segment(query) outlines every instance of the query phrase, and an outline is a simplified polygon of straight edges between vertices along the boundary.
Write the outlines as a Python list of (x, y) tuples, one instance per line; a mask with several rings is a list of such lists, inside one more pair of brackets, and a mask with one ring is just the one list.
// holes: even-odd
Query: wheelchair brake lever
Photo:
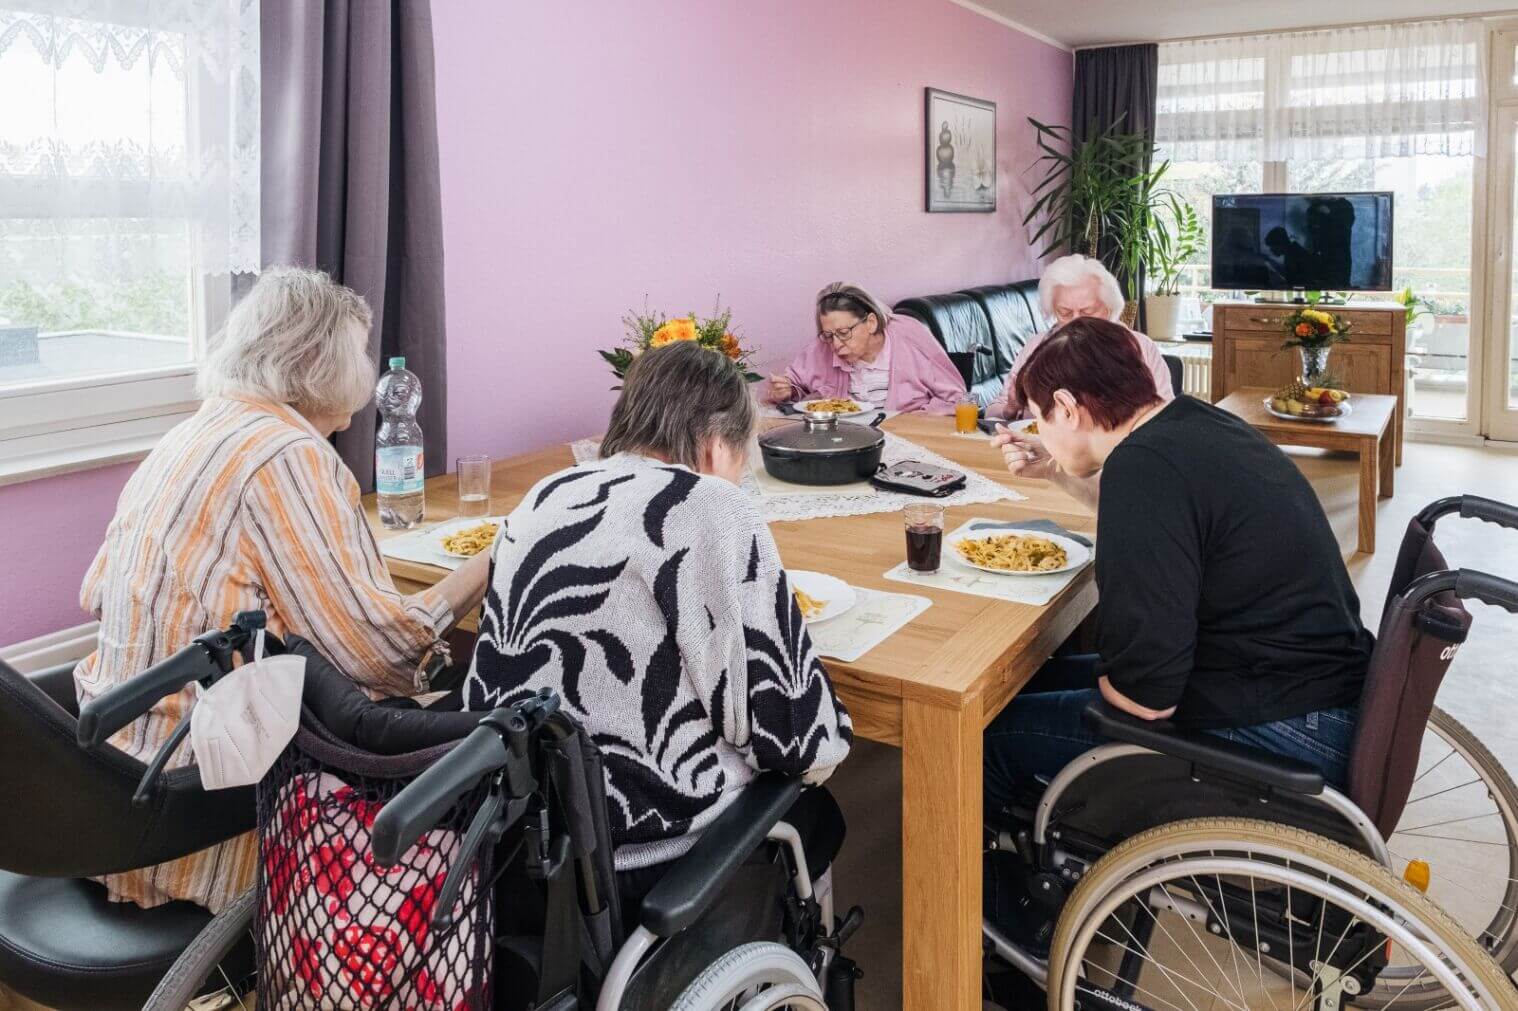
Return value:
[(145, 807), (151, 802), (153, 792), (166, 767), (168, 761), (189, 735), (191, 723), (188, 711), (174, 729), (148, 765), (131, 798), (131, 804), (135, 807)]
[(509, 827), (522, 816), (528, 804), (528, 798), (507, 799), (501, 790), (499, 779), (471, 821), (459, 850), (435, 899), (430, 920), (432, 929), (437, 932), (448, 931), (454, 924), (453, 910), (466, 879), (476, 864), (475, 858), (481, 847), (487, 843), (494, 848)]

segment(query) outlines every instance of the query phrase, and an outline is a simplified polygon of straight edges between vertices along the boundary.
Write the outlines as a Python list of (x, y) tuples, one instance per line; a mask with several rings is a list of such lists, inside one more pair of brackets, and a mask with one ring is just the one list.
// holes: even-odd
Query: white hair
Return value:
[(368, 352), (368, 331), (372, 322), (371, 310), (360, 294), (334, 281), (324, 272), (294, 267), (268, 268), (231, 313), (200, 373), (197, 387), (202, 397), (241, 395), (292, 406), (306, 414), (345, 415), (357, 412), (371, 398), (378, 371)]
[(1101, 302), (1109, 309), (1108, 319), (1118, 322), (1125, 307), (1126, 302), (1117, 279), (1099, 260), (1078, 254), (1072, 254), (1054, 260), (1046, 268), (1039, 282), (1039, 302), (1045, 317), (1052, 318), (1055, 293), (1058, 288), (1080, 285), (1092, 278), (1098, 279)]

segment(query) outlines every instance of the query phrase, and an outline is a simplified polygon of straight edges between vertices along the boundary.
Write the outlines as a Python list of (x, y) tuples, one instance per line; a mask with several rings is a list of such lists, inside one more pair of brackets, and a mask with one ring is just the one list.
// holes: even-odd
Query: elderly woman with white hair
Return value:
[[(272, 633), (302, 635), (359, 685), (378, 693), (409, 696), (428, 689), (423, 665), (456, 619), (472, 610), (482, 599), (489, 565), (483, 554), (431, 589), (410, 597), (398, 593), (389, 576), (363, 512), (357, 482), (327, 440), (370, 400), (378, 371), (367, 350), (371, 313), (363, 298), (317, 271), (278, 267), (267, 272), (229, 316), (225, 331), (199, 376), (203, 403), (197, 413), (165, 435), (128, 481), (103, 543), (84, 580), (80, 602), (100, 623), (97, 648), (75, 671), (78, 696), (85, 703), (171, 655), (208, 630), (226, 627), (239, 610), (262, 609)], [(173, 862), (103, 878), (112, 899), (150, 906), (182, 898), (217, 911), (251, 884), (258, 859), (251, 833)], [(186, 715), (194, 696), (188, 687), (112, 738), (112, 744), (147, 762)], [(187, 764), (193, 756), (186, 748), (170, 764)]]
[[(1027, 407), (1017, 400), (1016, 377), (1033, 352), (1053, 330), (1077, 318), (1092, 317), (1118, 322), (1126, 302), (1117, 280), (1100, 261), (1077, 253), (1054, 260), (1047, 266), (1039, 284), (1039, 300), (1044, 316), (1055, 321), (1051, 330), (1034, 336), (1021, 349), (1008, 374), (1004, 394), (987, 407), (987, 417), (1012, 419), (1024, 416)], [(1152, 374), (1162, 402), (1174, 399), (1174, 392), (1170, 372), (1157, 345), (1145, 335), (1129, 330)]]

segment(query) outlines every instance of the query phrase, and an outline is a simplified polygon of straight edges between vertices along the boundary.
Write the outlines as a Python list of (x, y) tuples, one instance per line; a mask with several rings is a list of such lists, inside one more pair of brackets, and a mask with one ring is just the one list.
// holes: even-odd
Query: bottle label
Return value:
[(424, 491), (424, 456), (421, 448), (414, 446), (396, 446), (392, 447), (377, 447), (376, 452), (376, 491), (382, 495), (404, 495)]

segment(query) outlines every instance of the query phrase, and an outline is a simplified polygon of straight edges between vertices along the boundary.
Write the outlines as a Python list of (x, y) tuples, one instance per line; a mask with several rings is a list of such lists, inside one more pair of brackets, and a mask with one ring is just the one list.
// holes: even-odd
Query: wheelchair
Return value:
[[(489, 713), (446, 712), (372, 702), (304, 640), (268, 638), (266, 648), (307, 658), (300, 726), (292, 743), (257, 787), (260, 874), (257, 884), (179, 945), (183, 950), (139, 1006), (146, 1011), (181, 1011), (198, 996), (226, 1007), (409, 1009), (557, 1011), (623, 1009), (851, 1011), (857, 968), (840, 950), (863, 917), (857, 907), (835, 924), (830, 895), (817, 893), (800, 834), (783, 820), (803, 789), (800, 780), (766, 773), (751, 783), (650, 890), (637, 910), (622, 910), (610, 841), (603, 774), (597, 749), (549, 691)], [(224, 670), (193, 655), (170, 673), (145, 674), (92, 701), (80, 725), (80, 742), (93, 746), (193, 679), (211, 684)], [(238, 616), (238, 638), (262, 621), (254, 612)], [(150, 776), (138, 790), (150, 796), (159, 788)]]
[[(1346, 793), (1332, 788), (1306, 763), (1165, 723), (1141, 721), (1097, 702), (1084, 718), (1106, 741), (1064, 767), (1040, 793), (1001, 811), (987, 811), (987, 859), (1007, 861), (1024, 875), (1025, 932), (1010, 938), (988, 919), (983, 925), (988, 974), (1011, 967), (1044, 989), (1050, 1009), (1189, 1011), (1205, 1008), (1335, 1011), (1340, 1007), (1518, 1009), (1518, 995), (1509, 976), (1518, 958), (1513, 903), (1518, 882), (1518, 790), (1489, 751), (1434, 703), (1436, 692), (1472, 621), (1463, 601), (1475, 599), (1518, 614), (1518, 584), (1480, 571), (1450, 568), (1432, 538), (1436, 521), (1454, 513), (1518, 529), (1518, 508), (1463, 495), (1433, 503), (1412, 520), (1400, 548), (1362, 698)], [(1421, 739), (1419, 754), (1396, 744)]]

